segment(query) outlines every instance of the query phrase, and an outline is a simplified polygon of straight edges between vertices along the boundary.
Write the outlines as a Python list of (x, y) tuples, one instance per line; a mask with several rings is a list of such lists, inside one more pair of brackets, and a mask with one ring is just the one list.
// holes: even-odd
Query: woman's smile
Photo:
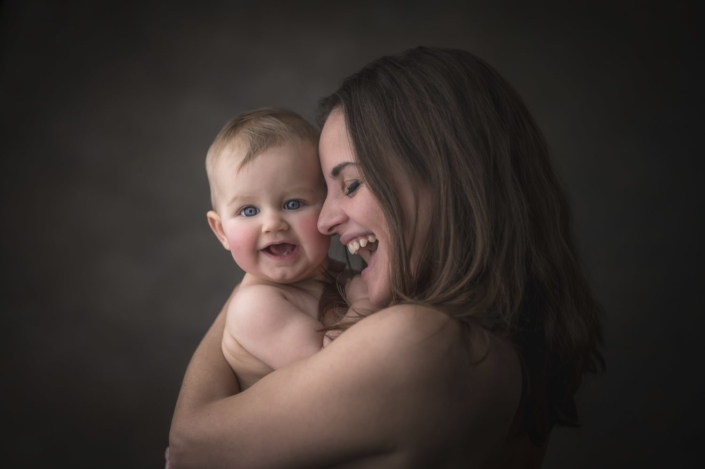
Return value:
[[(371, 234), (372, 235), (363, 236), (348, 242), (343, 243), (348, 249), (351, 254), (357, 254), (361, 250), (375, 251), (377, 248), (377, 238)], [(362, 255), (361, 251), (359, 255)]]
[(342, 112), (334, 111), (329, 116), (322, 130), (319, 146), (319, 155), (328, 190), (319, 218), (318, 227), (321, 233), (329, 235), (338, 234), (342, 243), (353, 254), (360, 255), (368, 265), (361, 273), (368, 288), (369, 298), (372, 303), (382, 306), (387, 304), (391, 298), (388, 267), (389, 263), (389, 230), (380, 205), (374, 197), (365, 182), (357, 163), (350, 142)]

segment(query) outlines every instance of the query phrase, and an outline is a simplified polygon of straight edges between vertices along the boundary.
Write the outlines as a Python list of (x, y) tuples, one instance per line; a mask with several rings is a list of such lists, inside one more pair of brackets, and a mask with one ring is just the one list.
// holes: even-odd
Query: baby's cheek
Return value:
[(321, 244), (322, 248), (327, 251), (331, 237), (323, 234), (318, 229), (318, 212), (313, 212), (301, 220), (301, 230), (309, 241)]
[(234, 260), (243, 270), (248, 271), (253, 268), (253, 266), (256, 262), (256, 257), (257, 253), (256, 244), (257, 241), (256, 236), (252, 235), (243, 230), (234, 235), (229, 238), (231, 254)]

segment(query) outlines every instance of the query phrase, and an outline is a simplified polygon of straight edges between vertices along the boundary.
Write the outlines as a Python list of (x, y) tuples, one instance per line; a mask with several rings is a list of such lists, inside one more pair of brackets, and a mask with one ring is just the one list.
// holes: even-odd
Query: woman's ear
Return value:
[(208, 211), (207, 216), (208, 222), (210, 227), (218, 239), (226, 250), (231, 250), (226, 236), (224, 232), (221, 220), (219, 214), (214, 211)]

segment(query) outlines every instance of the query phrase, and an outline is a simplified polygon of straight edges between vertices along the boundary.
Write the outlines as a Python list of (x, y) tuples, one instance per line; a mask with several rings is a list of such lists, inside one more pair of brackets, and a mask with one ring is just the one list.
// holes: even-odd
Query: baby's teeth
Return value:
[(356, 241), (353, 242), (355, 253), (360, 249), (360, 244)]
[(373, 235), (369, 235), (368, 237), (368, 241), (371, 243), (373, 243), (377, 241), (377, 238)]
[(354, 243), (351, 243), (347, 245), (348, 249), (351, 254), (355, 254), (356, 250), (355, 251)]
[(359, 240), (359, 244), (361, 247), (365, 247), (368, 242), (368, 240), (364, 238), (363, 238)]

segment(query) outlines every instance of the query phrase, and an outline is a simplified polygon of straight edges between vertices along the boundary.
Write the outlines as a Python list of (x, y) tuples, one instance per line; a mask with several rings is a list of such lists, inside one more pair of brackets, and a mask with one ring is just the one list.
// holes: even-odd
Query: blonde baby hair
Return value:
[(312, 125), (299, 115), (289, 110), (270, 108), (260, 108), (244, 112), (229, 121), (218, 134), (209, 149), (206, 158), (206, 169), (211, 188), (211, 200), (215, 209), (215, 199), (213, 179), (216, 165), (223, 157), (236, 155), (240, 162), (238, 166), (238, 170), (250, 162), (264, 151), (272, 147), (288, 143), (292, 144), (309, 143), (317, 147), (320, 133), (318, 129)]

